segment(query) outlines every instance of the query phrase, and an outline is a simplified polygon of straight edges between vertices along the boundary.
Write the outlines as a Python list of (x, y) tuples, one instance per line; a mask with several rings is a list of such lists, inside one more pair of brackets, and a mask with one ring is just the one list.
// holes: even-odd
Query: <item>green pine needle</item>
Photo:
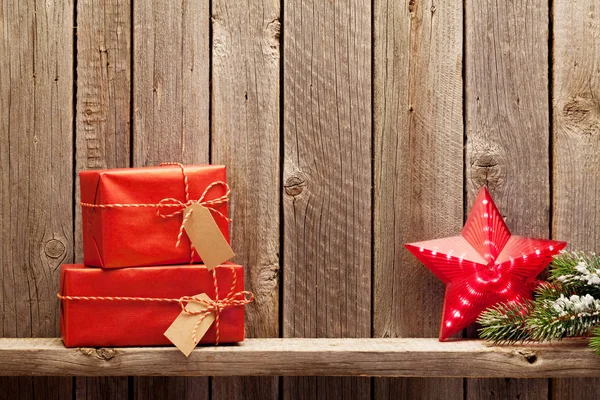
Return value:
[(594, 327), (600, 323), (600, 300), (595, 299), (591, 295), (581, 296), (576, 295), (568, 296), (561, 295), (557, 300), (536, 300), (532, 311), (527, 318), (527, 326), (530, 331), (532, 339), (536, 341), (547, 341), (555, 339), (559, 340), (565, 337), (587, 336)]
[(600, 328), (596, 328), (593, 332), (593, 336), (591, 337), (589, 345), (594, 350), (596, 354), (600, 356)]
[(555, 257), (551, 265), (549, 281), (560, 286), (565, 290), (582, 295), (589, 294), (596, 298), (600, 298), (600, 258), (595, 253), (575, 252), (563, 252)]
[(527, 315), (533, 311), (533, 302), (530, 301), (524, 304), (512, 303), (501, 303), (487, 310), (480, 315), (478, 322), (483, 326), (479, 332), (481, 338), (491, 341), (495, 344), (510, 344), (518, 342), (522, 343), (531, 339), (531, 334), (527, 326)]
[(593, 334), (589, 344), (600, 356), (600, 258), (593, 253), (575, 252), (564, 252), (555, 257), (551, 265), (549, 281), (538, 286), (535, 292), (535, 300), (528, 301), (523, 304), (513, 303), (502, 303), (488, 309), (480, 315), (478, 321), (482, 326), (479, 336), (496, 344), (509, 344), (518, 342), (559, 340), (565, 337), (586, 336)]

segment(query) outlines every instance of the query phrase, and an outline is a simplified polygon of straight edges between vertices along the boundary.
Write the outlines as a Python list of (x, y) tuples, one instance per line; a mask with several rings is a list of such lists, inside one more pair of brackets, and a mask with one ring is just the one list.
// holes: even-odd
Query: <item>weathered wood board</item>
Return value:
[[(438, 3), (406, 1), (402, 2), (380, 0), (375, 2), (374, 15), (374, 202), (374, 286), (373, 333), (375, 337), (438, 337), (445, 285), (404, 248), (404, 243), (457, 234), (463, 225), (463, 201), (462, 22), (462, 4), (456, 2)], [(430, 398), (463, 399), (463, 379), (376, 379), (375, 384), (375, 398)]]
[[(131, 5), (129, 0), (119, 0), (104, 2), (92, 0), (78, 0), (77, 5), (77, 33), (76, 37), (77, 57), (77, 85), (75, 139), (75, 167), (77, 173), (82, 170), (124, 167), (130, 167), (131, 75)], [(125, 376), (118, 378), (76, 378), (76, 398), (89, 400), (109, 397), (115, 399), (128, 399), (128, 380)], [(83, 249), (81, 233), (81, 213), (79, 189), (79, 180), (75, 177), (75, 219), (74, 232), (75, 262), (83, 262)]]
[[(327, 2), (291, 0), (284, 3), (284, 68), (283, 81), (284, 99), (283, 202), (284, 220), (283, 245), (284, 249), (283, 276), (283, 337), (369, 337), (371, 333), (371, 221), (372, 215), (371, 196), (371, 6), (369, 1)], [(283, 398), (367, 398), (370, 394), (369, 379), (288, 378), (283, 381)]]
[[(512, 233), (519, 235), (548, 238), (550, 221), (549, 124), (548, 59), (548, 4), (541, 2), (533, 4), (520, 2), (509, 8), (504, 1), (488, 0), (484, 2), (466, 1), (465, 6), (465, 65), (466, 177), (467, 207), (470, 207), (480, 187), (486, 185)], [(480, 398), (482, 393), (492, 393), (499, 398), (546, 398), (548, 394), (548, 380), (521, 382), (517, 380), (466, 380), (467, 398)]]
[[(329, 376), (337, 376), (334, 381), (349, 380), (343, 376), (432, 377), (499, 377), (504, 378), (523, 377), (528, 378), (551, 377), (600, 377), (600, 359), (588, 349), (586, 339), (568, 339), (558, 344), (539, 344), (520, 346), (492, 346), (480, 340), (464, 340), (440, 342), (435, 338), (355, 338), (327, 339), (293, 338), (249, 339), (237, 345), (199, 347), (185, 360), (175, 347), (130, 347), (114, 349), (65, 348), (59, 339), (12, 339), (0, 338), (0, 375), (119, 376), (159, 376), (161, 379), (136, 378), (140, 397), (144, 393), (167, 392), (170, 384), (165, 376), (178, 376), (185, 380), (192, 376), (238, 376), (248, 374), (254, 376), (323, 376), (323, 382), (327, 382)], [(180, 393), (194, 393), (197, 387), (192, 384), (172, 389)], [(17, 364), (11, 361), (19, 354), (27, 354), (23, 362)], [(361, 393), (349, 393), (350, 398), (362, 398)], [(306, 392), (296, 391), (296, 395), (303, 396)], [(416, 396), (421, 393), (414, 391), (408, 392)], [(399, 381), (389, 379), (393, 386)]]
[[(0, 313), (1, 337), (53, 337), (58, 335), (59, 317), (56, 295), (58, 288), (58, 276), (56, 272), (61, 263), (73, 261), (73, 104), (74, 94), (73, 1), (42, 3), (35, 0), (3, 1), (0, 5), (0, 272)], [(72, 394), (72, 378), (2, 379), (0, 381), (0, 390), (10, 397), (18, 395), (25, 399), (46, 392), (48, 398), (70, 398)]]
[[(210, 66), (210, 9), (208, 0), (188, 1), (184, 0), (176, 2), (133, 2), (133, 114), (132, 141), (133, 145), (132, 166), (142, 166), (157, 165), (162, 162), (181, 162), (187, 164), (209, 163), (210, 133), (209, 118), (210, 96), (209, 76)], [(145, 399), (151, 394), (156, 398), (196, 399), (209, 397), (209, 383), (207, 378), (191, 378), (177, 377), (157, 379), (144, 377), (134, 379), (132, 391), (134, 399)]]
[[(600, 251), (600, 214), (598, 210), (600, 194), (600, 0), (587, 0), (577, 2), (555, 1), (553, 7), (553, 47), (552, 86), (553, 190), (552, 233), (554, 238), (569, 241), (571, 250)], [(561, 379), (552, 381), (552, 399), (576, 398), (584, 400), (597, 398), (600, 387), (600, 379)]]
[[(280, 2), (271, 0), (259, 3), (240, 3), (234, 8), (229, 0), (214, 0), (212, 4), (212, 163), (227, 165), (228, 182), (234, 192), (230, 207), (230, 216), (233, 220), (231, 239), (236, 256), (234, 260), (245, 266), (245, 286), (255, 294), (255, 301), (245, 307), (247, 337), (279, 337), (280, 215), (280, 51)], [(212, 380), (212, 398), (227, 400), (252, 398), (257, 399), (278, 399), (278, 381), (277, 377), (257, 378), (221, 378)]]

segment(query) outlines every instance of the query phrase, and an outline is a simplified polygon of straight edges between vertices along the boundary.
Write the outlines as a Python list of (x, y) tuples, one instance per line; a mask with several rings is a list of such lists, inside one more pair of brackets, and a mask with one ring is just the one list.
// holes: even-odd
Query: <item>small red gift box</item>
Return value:
[[(215, 275), (220, 300), (244, 298), (243, 267), (228, 263), (214, 268), (210, 273), (204, 265), (174, 266), (162, 266), (116, 269), (111, 270), (87, 267), (80, 264), (62, 265), (60, 279), (61, 319), (61, 334), (66, 347), (91, 346), (141, 346), (170, 344), (164, 333), (182, 311), (179, 299), (204, 293), (215, 300)], [(222, 308), (218, 317), (218, 343), (230, 343), (244, 341), (244, 308), (242, 304)], [(215, 343), (217, 338), (216, 320), (199, 342), (204, 343)]]
[(180, 236), (181, 240), (177, 247), (185, 207), (192, 202), (200, 202), (210, 210), (220, 230), (228, 242), (227, 198), (229, 190), (226, 184), (226, 171), (224, 166), (209, 165), (197, 166), (183, 166), (177, 164), (155, 167), (81, 171), (80, 178), (83, 231), (84, 265), (112, 268), (154, 265), (171, 265), (202, 261), (199, 255), (191, 249), (189, 240), (185, 232)]

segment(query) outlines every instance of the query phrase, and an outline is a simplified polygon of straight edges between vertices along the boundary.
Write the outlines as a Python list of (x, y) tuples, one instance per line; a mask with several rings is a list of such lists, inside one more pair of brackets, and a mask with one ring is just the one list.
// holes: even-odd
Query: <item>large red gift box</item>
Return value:
[[(215, 298), (213, 271), (217, 278), (219, 299), (226, 299), (232, 288), (232, 283), (235, 279), (234, 295), (244, 290), (243, 267), (238, 265), (228, 263), (217, 267), (210, 273), (204, 265), (163, 266), (117, 269), (88, 268), (80, 264), (63, 265), (61, 269), (60, 288), (59, 296), (83, 297), (87, 299), (61, 299), (61, 332), (64, 343), (67, 347), (129, 346), (164, 345), (171, 344), (163, 334), (182, 311), (181, 306), (176, 302), (88, 299), (91, 297), (129, 297), (174, 299), (206, 293), (211, 299)], [(219, 315), (219, 343), (229, 343), (244, 341), (244, 306), (231, 306), (223, 309)], [(214, 322), (205, 335), (201, 338), (200, 343), (216, 343), (216, 326)]]
[[(111, 268), (156, 265), (190, 264), (192, 256), (189, 239), (184, 232), (180, 243), (176, 245), (182, 222), (185, 204), (189, 201), (209, 201), (221, 198), (227, 193), (225, 167), (216, 165), (189, 166), (169, 165), (156, 167), (80, 171), (84, 256), (84, 265)], [(212, 214), (225, 239), (229, 241), (226, 200), (209, 205), (212, 209)], [(196, 252), (193, 258), (194, 263), (202, 261)], [(179, 211), (176, 215), (168, 216)]]

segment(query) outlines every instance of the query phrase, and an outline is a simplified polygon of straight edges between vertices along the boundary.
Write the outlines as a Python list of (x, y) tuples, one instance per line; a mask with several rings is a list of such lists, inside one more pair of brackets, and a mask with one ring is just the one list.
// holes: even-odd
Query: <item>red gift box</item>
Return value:
[[(181, 236), (181, 243), (176, 246), (182, 223), (184, 207), (193, 201), (201, 201), (210, 209), (220, 230), (229, 243), (226, 199), (222, 199), (228, 192), (225, 167), (213, 165), (191, 166), (167, 165), (156, 167), (80, 171), (83, 235), (84, 261), (86, 265), (110, 268), (156, 265), (190, 264), (192, 253), (189, 240), (185, 232)], [(194, 251), (193, 262), (201, 262), (201, 258)]]
[[(183, 310), (177, 300), (185, 296), (194, 296), (205, 292), (211, 299), (215, 299), (214, 272), (217, 278), (219, 299), (235, 298), (240, 299), (244, 296), (243, 292), (244, 283), (242, 266), (228, 263), (217, 267), (209, 272), (204, 265), (174, 266), (158, 266), (107, 270), (109, 269), (90, 268), (80, 264), (62, 265), (60, 282), (61, 314), (61, 334), (66, 347), (92, 346), (138, 346), (171, 344), (163, 334)], [(219, 343), (230, 343), (244, 341), (244, 307), (239, 305), (224, 308), (219, 314)], [(216, 323), (213, 323), (205, 335), (200, 339), (200, 343), (216, 343)], [(105, 299), (109, 297), (151, 298), (155, 301), (143, 300)], [(171, 299), (170, 303), (155, 299)]]

